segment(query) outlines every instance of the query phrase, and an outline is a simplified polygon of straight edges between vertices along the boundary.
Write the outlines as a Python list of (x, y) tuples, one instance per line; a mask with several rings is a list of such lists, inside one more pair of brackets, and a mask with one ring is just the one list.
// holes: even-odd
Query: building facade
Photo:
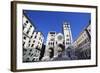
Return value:
[(23, 62), (32, 62), (39, 61), (40, 54), (40, 50), (38, 49), (28, 48), (26, 49), (26, 48), (22, 50), (24, 50), (23, 53)]
[(90, 25), (86, 28), (88, 32), (91, 36), (91, 25)]
[(31, 41), (30, 39), (28, 47), (31, 48), (36, 48), (41, 50), (44, 38), (41, 32), (34, 32), (31, 37)]
[(32, 24), (28, 18), (24, 13), (23, 16), (23, 40), (22, 38), (23, 42), (23, 62), (30, 62), (39, 61), (39, 59), (42, 47), (44, 38), (42, 33), (37, 31), (36, 30), (36, 29)]
[(76, 51), (76, 55), (77, 55), (79, 59), (90, 59), (91, 57), (91, 29), (90, 25), (91, 27), (90, 23), (80, 34), (77, 39), (73, 42), (73, 45)]
[(30, 38), (25, 35), (23, 35), (22, 39), (23, 37), (23, 48), (28, 48), (28, 43), (30, 40)]
[(32, 34), (35, 30), (35, 28), (25, 15), (23, 14), (22, 18), (23, 26), (23, 47), (26, 48), (27, 48), (29, 43), (28, 43), (30, 40), (30, 38)]
[(27, 15), (23, 15), (23, 33), (29, 37), (30, 38), (32, 34), (35, 30), (35, 26), (32, 25), (32, 24), (26, 16)]
[(55, 53), (55, 51), (54, 53), (56, 43), (55, 40), (56, 32), (50, 31), (52, 32), (49, 32), (47, 36), (46, 45), (45, 52), (43, 60), (49, 60), (54, 57)]
[(62, 33), (58, 33), (55, 38), (56, 46), (55, 47), (55, 51), (56, 55), (55, 53), (56, 56), (54, 57), (58, 56), (59, 52), (60, 51), (64, 51), (65, 50), (64, 41), (64, 37)]

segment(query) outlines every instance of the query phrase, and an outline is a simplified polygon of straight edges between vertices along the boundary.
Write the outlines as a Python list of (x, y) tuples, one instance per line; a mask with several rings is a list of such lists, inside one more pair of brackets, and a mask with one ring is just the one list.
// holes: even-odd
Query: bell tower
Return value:
[(63, 27), (64, 39), (65, 49), (69, 48), (67, 47), (71, 45), (73, 41), (72, 36), (70, 25), (69, 23), (65, 22), (63, 23)]

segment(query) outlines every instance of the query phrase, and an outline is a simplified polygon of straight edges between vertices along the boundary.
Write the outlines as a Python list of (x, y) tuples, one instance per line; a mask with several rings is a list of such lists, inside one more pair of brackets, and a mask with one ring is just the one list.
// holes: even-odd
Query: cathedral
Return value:
[[(46, 45), (45, 52), (44, 56), (42, 60), (45, 61), (52, 60), (57, 57), (59, 56), (57, 55), (61, 54), (59, 53), (67, 49), (69, 45), (70, 46), (71, 45), (73, 41), (72, 36), (70, 25), (69, 23), (65, 22), (62, 24), (63, 29), (62, 27), (63, 32), (61, 33), (56, 33), (56, 31), (52, 31), (48, 32), (47, 40), (46, 41)], [(66, 52), (63, 52), (63, 54), (66, 54)]]

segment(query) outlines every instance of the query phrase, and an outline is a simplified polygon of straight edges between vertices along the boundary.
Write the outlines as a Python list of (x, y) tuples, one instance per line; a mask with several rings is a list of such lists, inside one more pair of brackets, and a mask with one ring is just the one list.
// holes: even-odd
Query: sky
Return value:
[(29, 10), (23, 10), (24, 13), (29, 19), (32, 23), (34, 27), (35, 26), (36, 27), (36, 31), (39, 31), (43, 33), (45, 40), (43, 41), (46, 41), (48, 32), (52, 31), (56, 31), (56, 33), (63, 33), (62, 29), (64, 28), (62, 28), (63, 24), (62, 26), (63, 22), (67, 21), (66, 22), (70, 23), (71, 30), (73, 39), (74, 40), (78, 37), (81, 31), (89, 24), (89, 20), (91, 19), (91, 14), (89, 13), (84, 13), (80, 12), (82, 13), (78, 12), (60, 12), (56, 11), (58, 12), (54, 11), (43, 11)]

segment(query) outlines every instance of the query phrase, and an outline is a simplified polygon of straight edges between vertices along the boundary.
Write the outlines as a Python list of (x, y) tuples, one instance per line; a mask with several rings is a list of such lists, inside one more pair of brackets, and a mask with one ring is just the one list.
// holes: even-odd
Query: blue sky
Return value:
[(59, 33), (63, 33), (62, 30), (62, 23), (65, 21), (70, 23), (70, 25), (72, 33), (73, 40), (75, 40), (78, 36), (79, 34), (84, 28), (85, 27), (89, 24), (89, 20), (91, 19), (91, 14), (89, 13), (84, 13), (80, 12), (82, 13), (77, 12), (79, 13), (75, 12), (62, 12), (48, 11), (40, 11), (28, 10), (24, 10), (24, 14), (28, 17), (34, 26), (36, 27), (36, 31), (41, 31), (43, 34), (46, 42), (47, 35), (49, 31), (56, 31), (57, 33), (61, 32)]

